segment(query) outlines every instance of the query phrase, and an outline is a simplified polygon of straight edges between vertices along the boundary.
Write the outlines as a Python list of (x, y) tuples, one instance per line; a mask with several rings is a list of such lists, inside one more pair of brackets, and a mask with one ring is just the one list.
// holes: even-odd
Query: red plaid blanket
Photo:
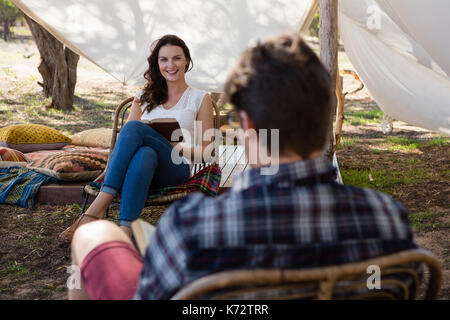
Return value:
[[(219, 189), (221, 176), (221, 170), (220, 166), (216, 164), (212, 164), (199, 171), (186, 182), (176, 186), (156, 189), (151, 189), (149, 193), (148, 199), (152, 200), (162, 196), (166, 196), (171, 195), (182, 193), (189, 193), (197, 191), (200, 191), (210, 196), (216, 196)], [(103, 179), (99, 179), (89, 184), (94, 189), (100, 190)]]

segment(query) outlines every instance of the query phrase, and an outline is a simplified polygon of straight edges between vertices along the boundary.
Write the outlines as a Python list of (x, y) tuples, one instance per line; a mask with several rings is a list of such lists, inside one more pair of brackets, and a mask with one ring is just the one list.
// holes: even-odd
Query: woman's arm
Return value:
[(127, 123), (129, 121), (136, 120), (140, 120), (143, 113), (141, 109), (141, 106), (137, 97), (135, 97), (132, 104), (131, 108), (130, 113), (127, 119)]
[(191, 160), (200, 159), (208, 162), (213, 159), (203, 159), (203, 153), (205, 149), (213, 140), (204, 140), (203, 138), (206, 131), (210, 129), (214, 128), (214, 124), (213, 103), (211, 98), (209, 94), (206, 94), (198, 111), (196, 120), (202, 122), (202, 132), (197, 133), (202, 135), (199, 138), (202, 142), (200, 146), (196, 146), (191, 148), (180, 148), (180, 145), (174, 146), (184, 155), (191, 154)]
[(201, 139), (201, 143), (203, 151), (212, 141), (207, 141), (203, 140), (203, 137), (205, 137), (205, 132), (209, 129), (215, 128), (214, 127), (214, 118), (213, 109), (214, 109), (212, 100), (209, 94), (206, 94), (202, 102), (202, 104), (198, 112), (196, 121), (197, 120), (202, 122), (202, 129), (201, 136), (198, 138)]

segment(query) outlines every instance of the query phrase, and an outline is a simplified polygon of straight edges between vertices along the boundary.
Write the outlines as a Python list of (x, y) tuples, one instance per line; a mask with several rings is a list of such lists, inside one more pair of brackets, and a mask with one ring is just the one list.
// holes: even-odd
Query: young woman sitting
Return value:
[[(206, 92), (189, 86), (186, 82), (185, 75), (193, 66), (189, 50), (184, 41), (175, 35), (167, 35), (154, 42), (148, 61), (149, 67), (144, 76), (147, 82), (143, 89), (137, 92), (127, 121), (120, 133), (114, 149), (110, 157), (101, 191), (85, 213), (76, 220), (73, 225), (60, 234), (59, 238), (64, 241), (71, 241), (73, 234), (78, 226), (101, 218), (115, 197), (121, 194), (118, 222), (121, 229), (129, 236), (131, 235), (130, 223), (139, 217), (150, 188), (159, 188), (181, 184), (190, 178), (191, 168), (185, 158), (199, 159), (210, 142), (197, 138), (200, 133), (202, 137), (206, 130), (213, 128), (213, 107), (211, 98)], [(171, 143), (151, 127), (140, 120), (151, 120), (158, 118), (175, 118), (183, 131), (183, 137), (190, 135), (185, 141), (177, 144)], [(199, 126), (195, 125), (195, 121), (201, 121), (201, 132), (194, 132)], [(177, 155), (179, 159), (173, 159), (173, 154)], [(172, 153), (174, 147), (177, 152)]]

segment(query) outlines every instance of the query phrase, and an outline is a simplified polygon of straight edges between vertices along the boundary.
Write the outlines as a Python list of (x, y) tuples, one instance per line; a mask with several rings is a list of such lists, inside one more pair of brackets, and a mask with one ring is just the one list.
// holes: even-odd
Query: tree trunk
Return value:
[(45, 97), (52, 96), (52, 102), (50, 107), (63, 110), (73, 110), (73, 99), (77, 76), (77, 64), (79, 60), (79, 56), (67, 47), (66, 47), (58, 40), (42, 27), (27, 16), (24, 15), (40, 53), (41, 59), (38, 69), (43, 79), (42, 87)]
[(6, 42), (8, 41), (9, 29), (9, 23), (7, 19), (5, 19), (4, 22), (4, 30), (3, 35), (5, 43)]
[(338, 62), (337, 58), (338, 52), (338, 0), (320, 0), (320, 28), (319, 32), (320, 46), (320, 57), (324, 65), (330, 74), (331, 78), (331, 84), (332, 92), (331, 96), (332, 102), (332, 110), (329, 121), (330, 121), (329, 143), (326, 155), (331, 161), (333, 157), (334, 143), (333, 125), (337, 101), (335, 93), (337, 72), (338, 68)]

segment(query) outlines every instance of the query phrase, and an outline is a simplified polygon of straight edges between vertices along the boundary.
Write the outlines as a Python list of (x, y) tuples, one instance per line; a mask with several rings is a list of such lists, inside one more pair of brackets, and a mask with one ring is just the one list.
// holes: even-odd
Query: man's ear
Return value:
[(240, 110), (242, 111), (239, 111), (240, 120), (241, 128), (245, 131), (249, 129), (255, 129), (254, 123), (253, 122), (246, 111)]

